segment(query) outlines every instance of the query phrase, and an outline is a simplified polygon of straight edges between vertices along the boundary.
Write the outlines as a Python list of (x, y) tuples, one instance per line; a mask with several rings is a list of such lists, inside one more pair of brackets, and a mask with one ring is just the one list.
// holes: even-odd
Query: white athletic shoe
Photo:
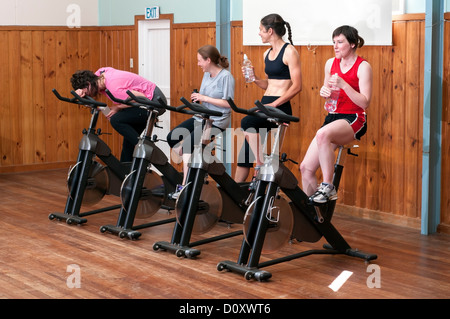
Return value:
[(337, 193), (335, 188), (332, 184), (322, 183), (321, 183), (318, 188), (316, 192), (310, 197), (310, 201), (322, 204), (327, 202), (328, 201), (337, 199)]

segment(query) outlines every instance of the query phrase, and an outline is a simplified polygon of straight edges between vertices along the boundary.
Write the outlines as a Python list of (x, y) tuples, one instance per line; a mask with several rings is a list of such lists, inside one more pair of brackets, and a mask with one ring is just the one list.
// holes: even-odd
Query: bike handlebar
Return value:
[(277, 118), (275, 119), (291, 122), (299, 122), (299, 118), (291, 115), (289, 115), (284, 112), (278, 108), (274, 107), (267, 107), (264, 105), (258, 100), (254, 102), (256, 103), (255, 104), (258, 108), (260, 110), (268, 116), (272, 118)]
[(258, 109), (257, 107), (254, 107), (250, 109), (245, 109), (237, 107), (232, 98), (228, 98), (227, 101), (231, 108), (233, 110), (238, 113), (247, 114), (245, 115), (250, 115), (254, 116), (267, 118), (267, 116), (265, 114), (258, 112), (257, 113)]
[[(193, 115), (201, 113), (201, 114), (205, 114), (219, 116), (223, 115), (221, 112), (213, 111), (200, 104), (195, 103), (191, 103), (183, 97), (180, 100), (185, 104), (180, 106), (176, 107), (171, 106), (164, 102), (162, 98), (158, 95), (157, 99), (159, 103), (152, 101), (145, 97), (140, 96), (136, 96), (131, 92), (127, 90), (127, 94), (134, 100), (140, 103), (148, 105), (153, 107), (164, 108), (168, 110), (180, 113)], [(191, 110), (186, 110), (187, 107)]]
[(223, 113), (218, 111), (214, 111), (209, 109), (203, 105), (198, 103), (192, 103), (183, 97), (181, 97), (180, 100), (188, 107), (194, 112), (208, 115), (213, 116), (223, 116)]
[(76, 104), (82, 104), (82, 102), (78, 101), (75, 97), (70, 99), (65, 97), (62, 97), (56, 89), (52, 89), (52, 91), (57, 98), (62, 101), (71, 103)]
[(52, 89), (52, 91), (57, 98), (62, 101), (75, 104), (82, 105), (90, 107), (103, 107), (107, 104), (97, 101), (90, 97), (87, 99), (81, 97), (73, 91), (70, 92), (75, 96), (72, 98), (62, 97), (56, 89)]
[(237, 107), (232, 99), (228, 98), (227, 100), (231, 108), (236, 112), (248, 115), (269, 119), (267, 118), (274, 118), (278, 120), (292, 122), (299, 122), (299, 118), (287, 114), (281, 110), (275, 107), (267, 107), (262, 104), (259, 100), (255, 100), (255, 105), (257, 106), (250, 109), (244, 109)]
[(94, 107), (105, 107), (108, 105), (105, 103), (94, 100), (91, 96), (86, 96), (86, 98), (84, 98), (80, 96), (74, 91), (72, 89), (71, 94), (77, 99), (81, 102), (82, 102), (82, 104)]
[(134, 100), (142, 104), (149, 106), (150, 108), (154, 108), (165, 109), (176, 112), (187, 114), (193, 114), (195, 113), (191, 113), (187, 110), (183, 110), (186, 106), (173, 107), (168, 105), (164, 101), (160, 96), (157, 97), (158, 103), (151, 100), (146, 97), (134, 95), (131, 91), (127, 91), (127, 94)]
[[(127, 98), (126, 100), (120, 99), (116, 97), (107, 89), (105, 89), (105, 92), (113, 102), (115, 102), (119, 104), (124, 104), (136, 107), (140, 107), (141, 105), (142, 104), (134, 103), (132, 98)], [(128, 91), (127, 92), (128, 94)]]

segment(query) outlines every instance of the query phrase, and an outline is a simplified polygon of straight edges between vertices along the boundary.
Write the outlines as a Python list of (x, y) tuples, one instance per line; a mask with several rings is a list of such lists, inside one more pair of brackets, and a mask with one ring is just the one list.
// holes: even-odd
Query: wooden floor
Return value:
[[(376, 282), (369, 278), (373, 273), (363, 260), (341, 255), (314, 255), (264, 268), (272, 273), (272, 277), (268, 282), (247, 281), (239, 274), (216, 270), (217, 263), (224, 260), (236, 261), (242, 237), (236, 237), (200, 246), (202, 253), (195, 259), (178, 258), (171, 253), (152, 250), (153, 242), (170, 239), (173, 223), (142, 230), (142, 237), (135, 242), (98, 231), (101, 225), (116, 223), (117, 211), (90, 216), (87, 223), (82, 226), (70, 226), (62, 222), (48, 220), (49, 212), (63, 212), (66, 198), (65, 178), (67, 170), (52, 170), (39, 172), (0, 174), (0, 298), (38, 299), (45, 298), (78, 298), (225, 299), (253, 299), (346, 298), (350, 299), (419, 298), (450, 298), (450, 236), (443, 234), (424, 236), (416, 229), (404, 228), (342, 215), (336, 212), (332, 222), (352, 247), (377, 254), (379, 258), (372, 262), (379, 270), (380, 288), (369, 288), (367, 282)], [(322, 246), (322, 240), (314, 244), (297, 243), (287, 244), (279, 253), (262, 256), (264, 260)], [(345, 284), (336, 292), (328, 287), (345, 269), (353, 273)], [(230, 229), (218, 224), (211, 232), (197, 238), (201, 238), (239, 229), (237, 224)], [(81, 287), (70, 287), (72, 275), (76, 274), (73, 267), (78, 267)], [(119, 203), (116, 197), (106, 196), (98, 207)], [(168, 218), (165, 214), (159, 213), (151, 219)]]

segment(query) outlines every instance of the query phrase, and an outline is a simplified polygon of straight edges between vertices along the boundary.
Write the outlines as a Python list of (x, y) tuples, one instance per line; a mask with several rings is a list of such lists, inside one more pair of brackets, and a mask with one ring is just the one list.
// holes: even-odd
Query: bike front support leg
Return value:
[(80, 216), (80, 211), (85, 190), (87, 186), (89, 173), (92, 165), (94, 154), (92, 151), (80, 150), (77, 161), (80, 164), (75, 167), (75, 173), (72, 182), (73, 187), (70, 189), (66, 203), (64, 213), (52, 213), (49, 215), (49, 219), (65, 220), (67, 224), (82, 224), (87, 222), (87, 219)]
[(247, 265), (248, 268), (258, 267), (259, 261), (263, 247), (266, 234), (269, 225), (269, 221), (267, 217), (267, 213), (271, 208), (270, 206), (273, 201), (273, 197), (275, 197), (278, 186), (274, 183), (270, 182), (267, 187), (267, 191), (262, 204), (262, 208), (258, 221), (258, 227), (256, 228), (255, 237), (249, 261)]

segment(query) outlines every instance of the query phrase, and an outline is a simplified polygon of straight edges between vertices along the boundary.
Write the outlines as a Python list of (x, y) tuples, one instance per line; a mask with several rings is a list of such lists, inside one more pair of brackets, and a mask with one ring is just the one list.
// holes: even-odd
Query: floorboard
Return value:
[[(264, 268), (272, 273), (272, 277), (268, 282), (247, 281), (239, 274), (216, 270), (217, 263), (224, 260), (236, 261), (242, 240), (240, 236), (200, 246), (201, 255), (194, 259), (178, 258), (168, 252), (152, 251), (153, 242), (163, 240), (170, 241), (173, 224), (169, 224), (143, 229), (141, 238), (134, 241), (99, 232), (100, 226), (116, 223), (118, 210), (90, 216), (87, 223), (79, 227), (48, 219), (50, 212), (63, 212), (67, 194), (65, 183), (66, 169), (35, 172), (0, 174), (0, 243), (0, 298), (5, 299), (220, 299), (431, 299), (450, 297), (450, 236), (444, 234), (422, 235), (416, 230), (348, 216), (335, 212), (333, 223), (350, 245), (354, 248), (377, 254), (378, 259), (369, 264), (360, 259), (339, 255), (313, 255)], [(262, 256), (262, 261), (322, 246), (323, 240), (316, 243), (289, 243), (276, 253)], [(336, 292), (328, 287), (345, 269), (353, 273), (344, 285)], [(230, 229), (219, 223), (210, 233), (192, 237), (198, 239), (240, 229), (240, 225), (233, 225)], [(378, 267), (381, 287), (369, 288), (373, 272), (370, 267)], [(118, 197), (106, 196), (94, 209), (119, 203)], [(79, 270), (81, 287), (73, 287), (72, 278), (74, 266)], [(168, 218), (167, 213), (160, 211), (151, 220)]]

